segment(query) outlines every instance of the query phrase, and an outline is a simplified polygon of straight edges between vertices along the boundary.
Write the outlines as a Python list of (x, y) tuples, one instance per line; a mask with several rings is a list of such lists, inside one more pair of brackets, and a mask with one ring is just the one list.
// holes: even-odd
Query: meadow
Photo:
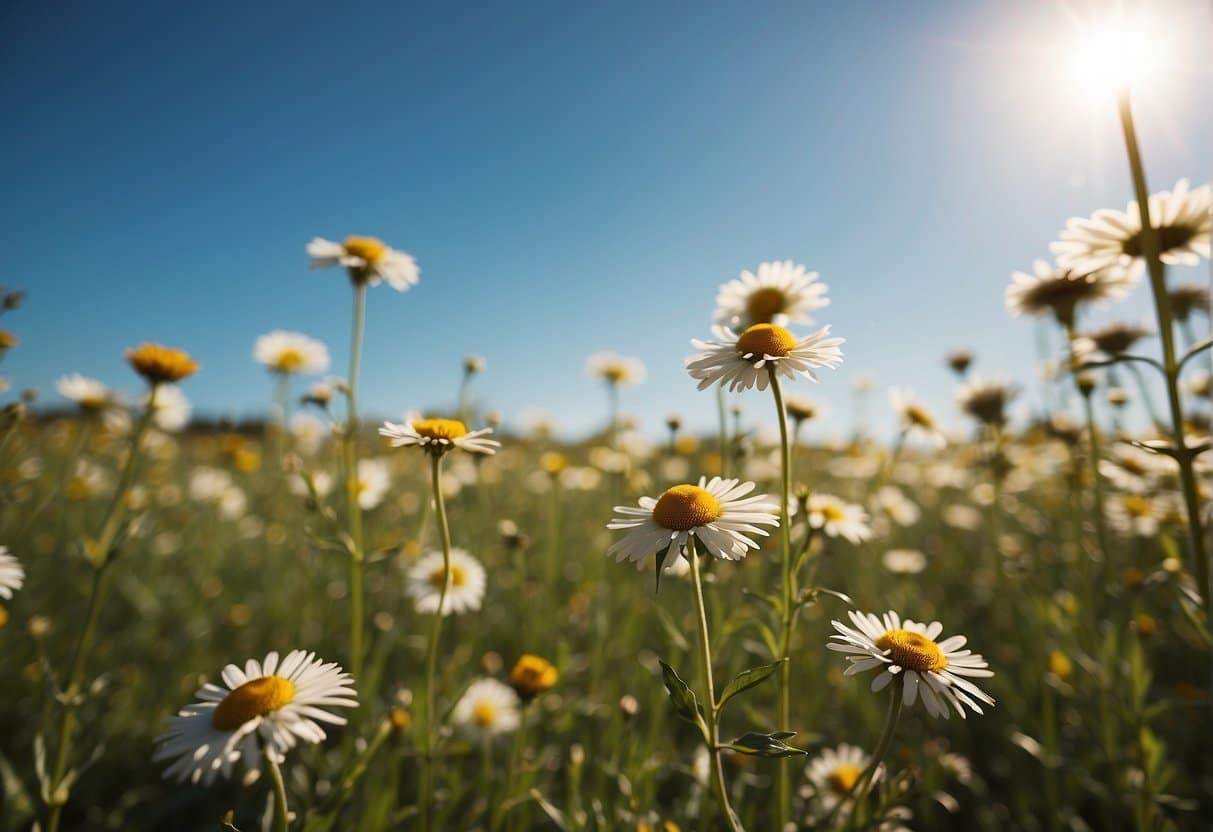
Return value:
[[(1213, 189), (1181, 179), (1166, 190), (1149, 189), (1126, 88), (1118, 100), (1134, 199), (1069, 221), (1031, 269), (1010, 275), (1005, 310), (1051, 334), (1040, 380), (984, 378), (980, 354), (923, 356), (955, 379), (960, 432), (907, 390), (854, 390), (864, 409), (891, 407), (898, 425), (891, 438), (869, 434), (853, 413), (830, 416), (838, 442), (805, 438), (825, 418), (810, 393), (844, 362), (849, 333), (832, 331), (823, 277), (789, 260), (704, 277), (704, 330), (687, 333), (686, 382), (718, 429), (699, 436), (676, 414), (630, 414), (629, 389), (644, 382), (645, 366), (622, 354), (588, 355), (585, 369), (602, 387), (602, 431), (578, 441), (561, 440), (542, 420), (520, 427), (477, 394), (477, 380), (494, 369), (476, 355), (450, 369), (457, 402), (384, 420), (360, 409), (367, 305), (426, 288), (414, 256), (374, 237), (315, 238), (300, 247), (300, 266), (351, 286), (350, 365), (335, 376), (326, 345), (301, 333), (273, 329), (253, 343), (251, 359), (266, 368), (266, 418), (239, 424), (190, 419), (189, 379), (213, 370), (185, 344), (142, 343), (133, 331), (124, 391), (73, 372), (41, 392), (8, 391), (0, 422), (0, 830), (647, 830), (1197, 830), (1213, 826), (1213, 637), (1210, 629), (1209, 284), (1175, 278), (1173, 267), (1209, 264)], [(21, 309), (39, 298), (5, 290), (0, 350), (5, 362), (21, 361)], [(1090, 309), (1114, 306), (1132, 290), (1150, 295), (1154, 320), (1092, 325)], [(1030, 420), (1011, 419), (1011, 406), (1042, 384), (1046, 394)]]

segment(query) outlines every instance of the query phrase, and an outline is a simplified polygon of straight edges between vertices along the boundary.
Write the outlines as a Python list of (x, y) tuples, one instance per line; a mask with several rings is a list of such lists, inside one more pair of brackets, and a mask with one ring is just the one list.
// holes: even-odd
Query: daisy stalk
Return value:
[[(852, 790), (851, 809), (847, 816), (845, 830), (852, 829), (857, 815), (867, 797), (876, 774), (891, 745), (898, 722), (903, 703), (905, 678), (904, 674), (899, 674), (891, 687), (890, 700), (884, 727), (875, 749), (867, 766)], [(837, 812), (847, 801), (840, 801), (833, 811)]]
[(364, 604), (364, 542), (361, 506), (359, 500), (358, 458), (356, 445), (358, 428), (357, 395), (364, 329), (367, 285), (365, 281), (353, 281), (354, 299), (350, 361), (348, 379), (345, 387), (347, 402), (346, 426), (342, 436), (348, 524), (351, 543), (349, 573), (351, 600), (350, 661), (352, 674), (356, 679), (361, 677), (363, 656)]
[(274, 807), (274, 813), (271, 828), (272, 832), (287, 832), (288, 828), (289, 814), (285, 786), (280, 767), (271, 754), (263, 752), (264, 766), (271, 783)]

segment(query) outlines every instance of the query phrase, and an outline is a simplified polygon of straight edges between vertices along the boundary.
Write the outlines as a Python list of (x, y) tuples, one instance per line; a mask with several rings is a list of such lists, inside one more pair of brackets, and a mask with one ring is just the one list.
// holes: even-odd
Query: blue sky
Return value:
[[(187, 347), (205, 366), (184, 388), (201, 414), (247, 416), (267, 407), (271, 384), (249, 355), (254, 337), (275, 327), (300, 330), (329, 343), (339, 372), (348, 354), (350, 288), (339, 272), (309, 272), (303, 246), (313, 235), (373, 234), (417, 256), (423, 282), (404, 296), (380, 286), (370, 295), (363, 412), (384, 415), (452, 403), (465, 353), (488, 357), (476, 392), (513, 421), (528, 408), (546, 411), (571, 433), (602, 424), (605, 396), (582, 370), (586, 355), (606, 348), (642, 358), (649, 382), (625, 393), (624, 406), (656, 429), (672, 410), (697, 427), (713, 425), (713, 403), (681, 370), (692, 337), (706, 337), (717, 285), (765, 259), (794, 259), (821, 273), (833, 302), (817, 319), (848, 339), (844, 367), (798, 389), (830, 407), (833, 430), (850, 431), (850, 384), (859, 371), (912, 390), (951, 418), (953, 382), (940, 357), (954, 346), (974, 347), (984, 373), (1033, 379), (1034, 327), (1004, 313), (1002, 295), (1010, 274), (1043, 255), (1068, 216), (1127, 203), (1131, 190), (1113, 110), (1077, 98), (1063, 71), (1074, 9), (1055, 2), (542, 4), (17, 2), (0, 11), (6, 42), (0, 54), (0, 135), (6, 166), (0, 209), (6, 255), (2, 283), (29, 291), (28, 304), (3, 322), (24, 339), (0, 367), (16, 386), (50, 389), (57, 375), (75, 370), (134, 391), (121, 349), (146, 339)], [(1181, 176), (1208, 181), (1213, 127), (1207, 96), (1211, 75), (1190, 58), (1138, 104), (1151, 187), (1163, 190)], [(1182, 49), (1210, 40), (1209, 7), (1195, 1), (1162, 22)], [(1142, 318), (1150, 310), (1144, 285), (1108, 316)], [(770, 403), (754, 392), (743, 399), (749, 413), (766, 414)]]

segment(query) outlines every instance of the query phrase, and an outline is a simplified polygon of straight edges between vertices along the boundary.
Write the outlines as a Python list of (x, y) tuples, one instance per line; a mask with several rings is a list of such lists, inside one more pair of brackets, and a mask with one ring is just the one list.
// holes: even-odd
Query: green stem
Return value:
[(718, 425), (718, 447), (720, 459), (720, 473), (723, 478), (728, 478), (730, 469), (729, 460), (730, 453), (728, 437), (727, 414), (724, 386), (719, 384), (716, 389)]
[[(868, 795), (878, 769), (892, 742), (902, 706), (904, 682), (904, 671), (895, 677), (892, 687), (890, 702), (886, 717), (885, 725), (871, 759), (853, 790), (853, 804), (852, 809), (846, 821), (846, 829), (850, 829), (854, 825), (855, 819)], [(839, 806), (843, 805), (847, 801), (840, 801)]]
[(347, 382), (347, 415), (343, 441), (343, 452), (346, 483), (346, 495), (349, 530), (352, 547), (350, 554), (349, 574), (351, 605), (350, 652), (351, 672), (355, 679), (360, 679), (363, 665), (364, 601), (364, 547), (362, 511), (359, 501), (358, 463), (356, 446), (359, 427), (357, 408), (358, 381), (365, 322), (366, 282), (356, 281), (354, 285), (353, 319), (349, 375)]
[(425, 720), (421, 735), (423, 746), (419, 784), (419, 811), (420, 829), (426, 832), (432, 829), (431, 800), (436, 733), (435, 684), (437, 655), (446, 598), (450, 580), (451, 541), (441, 482), (441, 455), (435, 452), (432, 457), (431, 474), (436, 516), (440, 533), (443, 557), (444, 581), (439, 593), (439, 602), (432, 621), (427, 648), (425, 671)]
[(265, 769), (271, 781), (274, 803), (274, 815), (271, 829), (275, 832), (287, 832), (289, 814), (285, 786), (280, 768), (271, 755), (263, 751), (263, 758), (265, 762)]
[(79, 703), (87, 659), (108, 585), (106, 578), (113, 559), (110, 552), (121, 526), (124, 505), (133, 482), (138, 462), (140, 444), (153, 419), (158, 386), (152, 385), (144, 411), (132, 435), (131, 446), (115, 493), (108, 507), (100, 536), (94, 541), (86, 541), (86, 552), (94, 568), (93, 581), (84, 625), (75, 647), (62, 697), (63, 705), (58, 734), (58, 746), (51, 778), (52, 799), (55, 805), (51, 806), (47, 826), (48, 832), (58, 832), (62, 810), (68, 796), (56, 794), (67, 772), (72, 736), (75, 726), (75, 711)]
[(1160, 252), (1159, 237), (1150, 217), (1149, 193), (1133, 120), (1129, 89), (1125, 87), (1119, 97), (1119, 113), (1141, 221), (1141, 248), (1149, 274), (1163, 356), (1164, 371), (1172, 424), (1173, 441), (1177, 454), (1186, 509), (1195, 575), (1206, 620), (1213, 614), (1210, 604), (1210, 571), (1193, 457), (1186, 446), (1182, 401), (1179, 390), (1179, 366), (1177, 362), (1170, 304)]
[(703, 593), (699, 559), (693, 537), (687, 541), (687, 554), (690, 560), (694, 593), (698, 618), (699, 641), (706, 702), (704, 712), (710, 763), (710, 776), (713, 790), (732, 832), (741, 832), (741, 825), (730, 804), (721, 763), (719, 746), (718, 711), (714, 690), (711, 651), (706, 610)]
[[(775, 365), (771, 364), (769, 375), (780, 432), (781, 486), (780, 542), (782, 578), (781, 635), (779, 659), (784, 659), (780, 668), (777, 723), (780, 730), (790, 730), (791, 661), (790, 657), (792, 634), (797, 611), (794, 606), (796, 591), (791, 549), (790, 503), (791, 499), (791, 458), (785, 405)], [(776, 829), (782, 830), (788, 821), (791, 809), (791, 773), (789, 760), (785, 759), (777, 762), (777, 784)]]

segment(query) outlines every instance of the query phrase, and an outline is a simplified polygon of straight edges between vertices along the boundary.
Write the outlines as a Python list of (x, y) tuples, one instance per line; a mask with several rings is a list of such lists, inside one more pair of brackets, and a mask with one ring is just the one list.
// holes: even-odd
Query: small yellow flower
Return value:
[(1158, 633), (1160, 626), (1158, 620), (1149, 615), (1144, 613), (1138, 613), (1133, 620), (1133, 628), (1139, 635), (1145, 638), (1150, 638)]
[(408, 711), (401, 708), (395, 708), (390, 711), (389, 719), (393, 729), (398, 732), (403, 732), (409, 730), (412, 724), (411, 714)]
[(541, 455), (540, 460), (540, 466), (546, 473), (552, 476), (557, 476), (568, 467), (569, 461), (564, 455), (554, 451), (548, 451)]
[(0, 330), (0, 353), (19, 344), (21, 339), (7, 330)]
[(1050, 653), (1048, 663), (1049, 671), (1061, 680), (1066, 680), (1072, 674), (1072, 663), (1068, 656), (1063, 652), (1059, 650), (1054, 650)]
[(198, 363), (190, 358), (189, 354), (181, 350), (152, 343), (145, 343), (135, 348), (128, 349), (125, 354), (128, 362), (136, 372), (153, 384), (178, 382), (192, 375), (199, 367)]
[(555, 685), (558, 678), (557, 669), (544, 658), (530, 654), (523, 654), (516, 663), (510, 674), (510, 684), (524, 702), (532, 699)]

